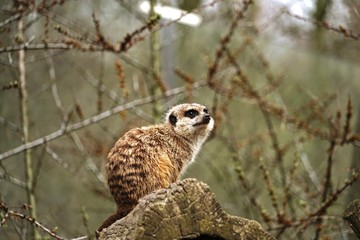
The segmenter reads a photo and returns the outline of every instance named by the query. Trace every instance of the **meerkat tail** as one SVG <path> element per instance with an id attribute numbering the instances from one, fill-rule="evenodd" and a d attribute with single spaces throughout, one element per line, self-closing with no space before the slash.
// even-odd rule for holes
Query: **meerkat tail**
<path id="1" fill-rule="evenodd" d="M 101 230 L 108 227 L 118 220 L 123 218 L 124 217 L 129 213 L 127 212 L 122 212 L 118 211 L 108 217 L 102 224 L 98 229 L 97 231 L 99 232 L 103 231 Z"/>

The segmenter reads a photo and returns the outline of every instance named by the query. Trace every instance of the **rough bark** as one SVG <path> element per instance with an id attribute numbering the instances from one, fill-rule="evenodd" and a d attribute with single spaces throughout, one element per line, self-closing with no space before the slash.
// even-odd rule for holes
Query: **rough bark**
<path id="1" fill-rule="evenodd" d="M 168 188 L 159 190 L 141 199 L 137 207 L 128 215 L 124 218 L 119 220 L 112 225 L 101 232 L 99 238 L 100 240 L 111 239 L 149 239 L 153 240 L 158 239 L 248 239 L 246 240 L 256 239 L 269 240 L 274 238 L 262 228 L 258 222 L 239 217 L 231 216 L 224 212 L 207 185 L 195 179 L 186 179 L 177 183 L 173 184 Z"/>
<path id="2" fill-rule="evenodd" d="M 348 223 L 355 233 L 358 238 L 360 239 L 360 199 L 356 199 L 358 200 L 355 200 L 349 204 L 344 212 L 343 219 Z"/>

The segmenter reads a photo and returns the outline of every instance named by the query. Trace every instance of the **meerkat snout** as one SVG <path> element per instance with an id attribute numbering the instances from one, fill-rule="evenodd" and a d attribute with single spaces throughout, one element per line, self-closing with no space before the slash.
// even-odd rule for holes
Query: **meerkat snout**
<path id="1" fill-rule="evenodd" d="M 211 116 L 209 115 L 205 115 L 204 117 L 204 121 L 203 119 L 204 123 L 208 124 L 210 122 L 211 118 Z"/>
<path id="2" fill-rule="evenodd" d="M 192 126 L 206 125 L 209 124 L 211 120 L 211 116 L 208 114 L 206 114 L 203 118 L 201 122 L 196 123 Z"/>

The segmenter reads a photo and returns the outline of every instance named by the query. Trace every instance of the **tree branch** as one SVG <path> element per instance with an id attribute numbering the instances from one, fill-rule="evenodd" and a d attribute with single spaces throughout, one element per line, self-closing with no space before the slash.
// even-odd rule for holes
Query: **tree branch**
<path id="1" fill-rule="evenodd" d="M 24 144 L 28 144 L 30 139 L 29 130 L 28 102 L 28 97 L 26 77 L 25 52 L 23 49 L 18 52 L 19 58 L 18 62 L 19 78 L 19 88 L 20 109 L 20 113 L 22 132 L 22 140 Z M 30 212 L 30 217 L 36 220 L 36 210 L 37 212 L 36 203 L 34 185 L 34 172 L 31 153 L 31 149 L 26 149 L 25 151 L 24 158 L 26 186 L 26 190 L 27 202 L 31 207 Z M 18 42 L 25 42 L 24 27 L 24 19 L 21 15 L 18 22 Z M 31 238 L 35 239 L 39 239 L 39 236 L 33 224 L 30 229 Z M 19 13 L 23 7 L 23 3 L 19 3 Z"/>
<path id="2" fill-rule="evenodd" d="M 98 122 L 107 118 L 119 112 L 150 103 L 158 99 L 165 98 L 181 94 L 187 92 L 187 86 L 175 88 L 167 91 L 161 96 L 151 96 L 140 99 L 135 100 L 115 107 L 94 116 L 86 119 L 80 122 L 72 124 L 62 127 L 58 130 L 47 135 L 43 137 L 17 147 L 1 154 L 0 155 L 0 161 L 20 153 L 28 149 L 31 149 L 39 146 L 54 140 L 66 134 L 80 129 Z M 206 81 L 200 81 L 193 84 L 193 88 L 199 88 L 207 85 Z"/>

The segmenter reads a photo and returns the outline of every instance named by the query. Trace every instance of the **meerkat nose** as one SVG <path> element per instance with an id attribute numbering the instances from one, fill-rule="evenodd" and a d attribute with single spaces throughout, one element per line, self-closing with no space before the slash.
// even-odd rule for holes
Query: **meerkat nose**
<path id="1" fill-rule="evenodd" d="M 209 123 L 211 119 L 211 116 L 208 114 L 204 116 L 203 121 L 205 123 Z"/>

